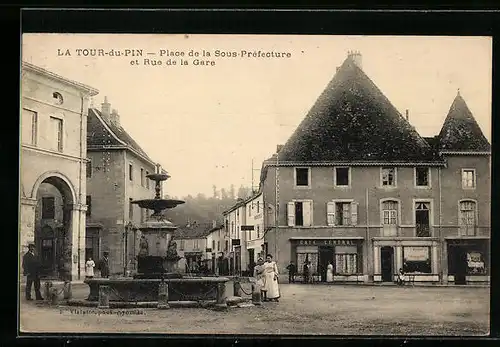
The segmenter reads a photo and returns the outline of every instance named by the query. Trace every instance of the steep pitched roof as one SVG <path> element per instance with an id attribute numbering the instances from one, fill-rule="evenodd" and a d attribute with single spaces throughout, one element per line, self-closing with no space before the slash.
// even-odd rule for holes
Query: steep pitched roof
<path id="1" fill-rule="evenodd" d="M 192 223 L 194 224 L 182 226 L 174 231 L 173 239 L 195 239 L 204 238 L 210 234 L 215 229 L 212 223 L 208 224 L 209 223 Z"/>
<path id="2" fill-rule="evenodd" d="M 451 106 L 442 128 L 438 136 L 439 140 L 439 151 L 465 152 L 489 152 L 491 148 L 490 144 L 484 135 L 460 93 L 458 93 Z"/>
<path id="3" fill-rule="evenodd" d="M 298 127 L 279 152 L 279 161 L 308 162 L 351 161 L 377 161 L 388 162 L 409 161 L 424 162 L 436 159 L 430 146 L 397 110 L 377 87 L 356 64 L 351 58 L 347 58 L 327 86 Z"/>
<path id="4" fill-rule="evenodd" d="M 94 108 L 90 108 L 88 113 L 87 122 L 87 145 L 88 149 L 93 149 L 124 148 L 128 149 L 142 157 L 154 165 L 153 161 L 131 136 L 127 133 L 125 129 L 120 126 L 110 122 L 108 118 L 103 116 L 101 112 Z"/>

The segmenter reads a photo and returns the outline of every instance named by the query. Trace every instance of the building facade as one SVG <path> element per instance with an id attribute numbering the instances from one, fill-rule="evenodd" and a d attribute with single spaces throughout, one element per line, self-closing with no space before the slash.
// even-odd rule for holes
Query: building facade
<path id="1" fill-rule="evenodd" d="M 325 281 L 328 262 L 334 264 L 334 281 L 379 282 L 393 282 L 401 268 L 417 282 L 467 283 L 489 281 L 490 195 L 490 146 L 461 95 L 457 95 L 439 134 L 432 138 L 422 138 L 410 123 L 408 115 L 402 116 L 362 70 L 360 53 L 350 54 L 295 132 L 273 157 L 264 162 L 261 177 L 261 188 L 265 206 L 276 207 L 273 214 L 264 214 L 266 252 L 273 254 L 283 275 L 288 262 L 295 261 L 301 271 L 306 259 L 312 263 L 316 280 Z"/>
<path id="2" fill-rule="evenodd" d="M 137 227 L 153 212 L 141 208 L 131 201 L 148 198 L 153 198 L 155 194 L 154 182 L 147 178 L 149 174 L 157 172 L 158 168 L 156 164 L 126 131 L 120 124 L 120 116 L 116 110 L 111 110 L 111 106 L 106 97 L 101 109 L 89 108 L 87 132 L 87 191 L 86 200 L 89 207 L 86 214 L 87 237 L 85 243 L 85 256 L 99 259 L 105 250 L 109 252 L 111 274 L 123 273 L 128 270 L 136 270 L 136 258 L 139 248 L 140 232 Z"/>
<path id="3" fill-rule="evenodd" d="M 242 270 L 247 270 L 251 266 L 256 263 L 259 257 L 265 257 L 264 250 L 264 214 L 265 212 L 263 195 L 262 193 L 258 193 L 245 200 L 246 220 L 245 226 L 243 226 L 243 239 L 246 240 L 245 247 L 247 255 L 245 259 L 247 261 L 242 266 Z"/>
<path id="4" fill-rule="evenodd" d="M 42 275 L 47 277 L 79 279 L 85 275 L 85 237 L 86 191 L 86 141 L 87 113 L 90 97 L 99 94 L 96 89 L 68 79 L 23 61 L 22 66 L 22 88 L 20 143 L 21 142 L 20 165 L 20 255 L 25 254 L 28 243 L 34 243 L 42 262 Z"/>

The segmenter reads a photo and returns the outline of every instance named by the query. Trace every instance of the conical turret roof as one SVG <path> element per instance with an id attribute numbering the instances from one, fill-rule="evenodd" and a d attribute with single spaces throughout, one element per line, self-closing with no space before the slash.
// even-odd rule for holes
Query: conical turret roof
<path id="1" fill-rule="evenodd" d="M 352 161 L 396 162 L 427 162 L 436 158 L 431 147 L 396 109 L 364 72 L 360 69 L 352 58 L 348 57 L 344 62 L 298 127 L 280 151 L 279 156 L 279 161 L 306 162 Z"/>
<path id="2" fill-rule="evenodd" d="M 451 106 L 439 135 L 439 151 L 464 152 L 487 152 L 491 150 L 490 144 L 484 135 L 459 91 Z"/>

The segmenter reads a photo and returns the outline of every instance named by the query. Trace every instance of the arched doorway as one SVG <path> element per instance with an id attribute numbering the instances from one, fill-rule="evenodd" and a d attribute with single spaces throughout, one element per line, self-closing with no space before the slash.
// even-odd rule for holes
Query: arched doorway
<path id="1" fill-rule="evenodd" d="M 44 179 L 39 185 L 36 192 L 35 222 L 34 235 L 34 242 L 42 264 L 41 277 L 65 279 L 71 276 L 72 256 L 72 238 L 71 221 L 72 209 L 74 201 L 73 192 L 69 186 L 62 178 L 55 176 L 51 176 Z"/>

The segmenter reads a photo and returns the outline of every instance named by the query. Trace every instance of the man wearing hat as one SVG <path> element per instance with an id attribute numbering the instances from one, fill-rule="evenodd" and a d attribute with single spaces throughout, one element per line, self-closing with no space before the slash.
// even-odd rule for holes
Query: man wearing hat
<path id="1" fill-rule="evenodd" d="M 33 283 L 34 285 L 36 300 L 43 300 L 40 290 L 40 279 L 39 277 L 41 265 L 37 255 L 35 255 L 35 244 L 28 244 L 28 251 L 23 257 L 23 272 L 26 277 L 27 275 L 26 290 L 26 300 L 32 300 L 31 295 L 31 289 Z"/>
<path id="2" fill-rule="evenodd" d="M 101 277 L 106 278 L 110 277 L 109 276 L 109 258 L 108 260 L 109 253 L 108 251 L 104 251 L 103 253 L 103 257 L 99 262 L 98 270 L 99 268 L 101 275 Z"/>

